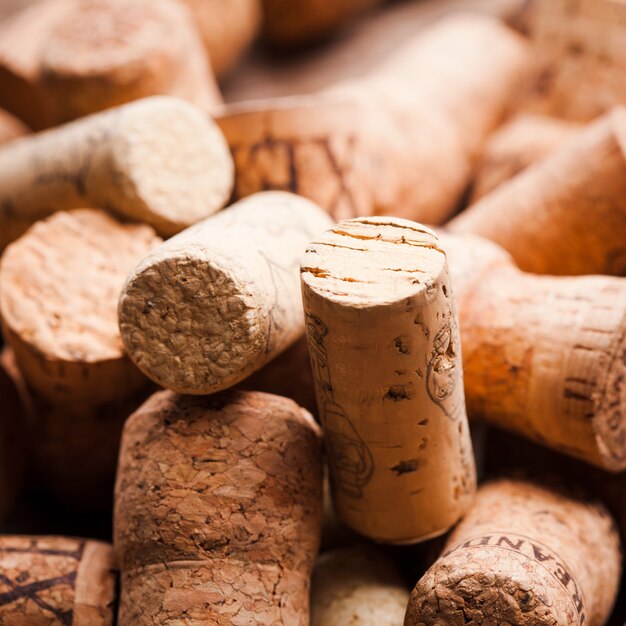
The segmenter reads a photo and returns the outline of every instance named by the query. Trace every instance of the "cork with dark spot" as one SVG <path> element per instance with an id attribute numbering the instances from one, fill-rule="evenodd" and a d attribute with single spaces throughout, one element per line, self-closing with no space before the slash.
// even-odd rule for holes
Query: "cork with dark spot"
<path id="1" fill-rule="evenodd" d="M 25 135 L 29 132 L 26 126 L 20 121 L 12 115 L 4 110 L 0 109 L 0 145 L 5 144 Z"/>
<path id="2" fill-rule="evenodd" d="M 491 239 L 509 251 L 523 270 L 538 273 L 566 275 L 589 274 L 607 274 L 624 275 L 626 271 L 626 246 L 622 235 L 626 226 L 626 108 L 619 107 L 578 133 L 549 156 L 533 165 L 470 207 L 449 223 L 450 230 L 457 233 L 471 233 Z"/>
<path id="3" fill-rule="evenodd" d="M 302 260 L 301 273 L 306 324 L 319 412 L 324 429 L 335 508 L 340 520 L 356 531 L 378 541 L 399 544 L 417 542 L 442 534 L 457 522 L 471 504 L 475 487 L 475 467 L 465 410 L 461 356 L 456 313 L 444 250 L 431 230 L 406 219 L 373 217 L 343 221 L 309 245 Z"/>
<path id="4" fill-rule="evenodd" d="M 467 406 L 470 417 L 482 419 L 608 470 L 619 471 L 626 469 L 626 323 L 626 279 L 606 276 L 556 277 L 527 274 L 519 270 L 506 252 L 491 242 L 474 236 L 453 236 L 441 234 L 441 241 L 446 250 L 456 293 L 462 341 Z"/>
<path id="5" fill-rule="evenodd" d="M 617 594 L 621 569 L 621 554 L 619 538 L 612 518 L 601 505 L 572 498 L 565 494 L 522 480 L 501 480 L 483 485 L 478 491 L 475 505 L 448 540 L 444 553 L 417 584 L 411 595 L 404 626 L 461 626 L 515 624 L 521 626 L 602 626 L 606 622 Z"/>
<path id="6" fill-rule="evenodd" d="M 160 385 L 182 393 L 205 394 L 228 388 L 259 369 L 297 340 L 304 328 L 298 273 L 299 259 L 307 243 L 332 223 L 325 212 L 310 201 L 289 193 L 265 192 L 251 197 L 173 237 L 144 258 L 129 276 L 119 300 L 119 326 L 126 349 L 138 368 Z"/>
<path id="7" fill-rule="evenodd" d="M 42 133 L 37 133 L 0 148 L 0 250 L 23 233 L 32 223 L 56 211 L 91 206 L 101 208 L 121 217 L 150 224 L 161 234 L 170 235 L 221 209 L 230 197 L 233 181 L 233 164 L 224 138 L 213 122 L 196 108 L 177 98 L 155 96 L 108 110 Z"/>
<path id="8" fill-rule="evenodd" d="M 0 621 L 5 626 L 114 626 L 115 583 L 112 549 L 110 545 L 96 541 L 55 536 L 5 536 L 0 536 Z"/>
<path id="9" fill-rule="evenodd" d="M 311 416 L 291 400 L 257 392 L 232 391 L 205 397 L 183 396 L 167 391 L 155 394 L 125 423 L 116 486 L 115 551 L 123 576 L 118 626 L 184 623 L 188 626 L 210 625 L 308 625 L 310 577 L 319 544 L 322 500 L 321 433 Z"/>

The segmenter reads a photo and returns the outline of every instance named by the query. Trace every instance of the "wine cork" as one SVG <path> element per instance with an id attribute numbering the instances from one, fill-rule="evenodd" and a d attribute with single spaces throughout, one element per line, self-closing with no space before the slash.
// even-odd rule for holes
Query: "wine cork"
<path id="1" fill-rule="evenodd" d="M 170 235 L 221 209 L 230 196 L 233 179 L 233 164 L 222 135 L 210 120 L 194 107 L 174 98 L 153 97 L 97 114 L 43 133 L 38 133 L 0 148 L 0 250 L 20 235 L 34 222 L 56 211 L 91 206 L 105 209 L 119 216 L 150 224 L 161 234 Z"/>
<path id="2" fill-rule="evenodd" d="M 236 384 L 263 366 L 298 339 L 304 328 L 298 273 L 299 259 L 307 243 L 331 223 L 326 213 L 309 201 L 287 193 L 269 192 L 255 195 L 173 237 L 144 258 L 129 276 L 119 301 L 119 325 L 126 350 L 139 369 L 160 385 L 182 393 L 201 394 L 212 393 Z"/>
<path id="3" fill-rule="evenodd" d="M 308 246 L 301 269 L 306 325 L 320 417 L 324 427 L 335 508 L 340 519 L 354 530 L 377 541 L 392 543 L 412 543 L 442 534 L 457 522 L 471 504 L 475 485 L 475 467 L 465 409 L 460 348 L 456 316 L 445 254 L 432 231 L 408 220 L 375 217 L 343 221 Z"/>
<path id="4" fill-rule="evenodd" d="M 605 469 L 615 471 L 626 470 L 626 423 L 624 419 L 626 398 L 624 380 L 626 345 L 626 281 L 622 278 L 603 276 L 560 277 L 531 275 L 520 271 L 506 252 L 488 241 L 472 236 L 442 236 L 441 241 L 446 250 L 455 287 L 463 348 L 463 363 L 468 414 Z"/>
<path id="5" fill-rule="evenodd" d="M 472 186 L 472 202 L 476 201 L 554 151 L 575 135 L 580 128 L 577 124 L 545 116 L 526 114 L 520 114 L 504 125 L 489 138 L 482 152 Z"/>
<path id="6" fill-rule="evenodd" d="M 530 167 L 503 186 L 484 197 L 449 223 L 450 230 L 457 233 L 471 233 L 491 239 L 510 252 L 521 269 L 531 272 L 564 275 L 591 274 L 609 274 L 624 275 L 626 271 L 626 247 L 622 235 L 626 226 L 626 160 L 624 154 L 626 138 L 626 108 L 619 107 L 576 135 L 548 157 Z"/>
<path id="7" fill-rule="evenodd" d="M 602 626 L 608 618 L 617 593 L 621 567 L 620 541 L 612 519 L 602 505 L 575 499 L 557 491 L 519 480 L 500 480 L 485 485 L 479 489 L 475 505 L 448 540 L 445 552 L 416 585 L 407 608 L 405 626 L 425 626 L 446 623 L 515 624 L 553 624 L 557 626 Z"/>
<path id="8" fill-rule="evenodd" d="M 16 118 L 4 110 L 0 109 L 0 145 L 3 144 L 8 143 L 28 133 L 28 129 Z"/>
<path id="9" fill-rule="evenodd" d="M 74 626 L 114 626 L 115 579 L 111 546 L 97 541 L 56 536 L 0 536 L 0 568 L 3 574 L 0 583 L 0 622 L 6 626 L 61 626 L 70 624 Z"/>
<path id="10" fill-rule="evenodd" d="M 290 400 L 257 392 L 230 392 L 206 397 L 180 396 L 166 391 L 153 395 L 127 422 L 124 430 L 116 489 L 115 552 L 122 572 L 119 626 L 168 624 L 183 622 L 189 626 L 242 624 L 305 625 L 309 623 L 309 581 L 318 547 L 321 519 L 321 432 L 310 415 Z"/>
<path id="11" fill-rule="evenodd" d="M 409 597 L 409 593 L 400 574 L 392 562 L 378 550 L 369 546 L 358 546 L 350 548 L 328 552 L 321 555 L 317 562 L 312 581 L 311 608 L 311 626 L 374 626 L 402 626 Z"/>

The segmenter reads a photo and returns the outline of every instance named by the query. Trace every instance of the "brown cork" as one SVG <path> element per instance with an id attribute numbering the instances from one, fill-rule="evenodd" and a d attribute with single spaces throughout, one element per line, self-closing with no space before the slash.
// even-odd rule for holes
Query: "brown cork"
<path id="1" fill-rule="evenodd" d="M 137 99 L 157 94 L 177 96 L 207 110 L 222 101 L 199 35 L 188 9 L 171 0 L 45 0 L 17 15 L 0 32 L 0 91 L 11 88 L 14 92 L 0 97 L 0 102 L 35 129 L 46 128 Z M 41 105 L 35 109 L 31 102 L 33 98 L 41 98 Z"/>
<path id="2" fill-rule="evenodd" d="M 205 394 L 227 388 L 239 382 L 263 366 L 298 339 L 304 328 L 298 271 L 299 260 L 307 243 L 331 224 L 328 216 L 318 207 L 306 199 L 282 192 L 266 192 L 251 197 L 177 235 L 148 255 L 130 275 L 120 297 L 119 308 L 119 324 L 125 347 L 136 365 L 158 384 L 182 393 Z"/>
<path id="3" fill-rule="evenodd" d="M 577 124 L 545 116 L 526 114 L 520 114 L 504 125 L 490 137 L 483 149 L 472 185 L 472 201 L 476 201 L 521 172 L 534 163 L 547 156 L 561 146 L 581 128 Z"/>
<path id="4" fill-rule="evenodd" d="M 620 107 L 580 132 L 549 156 L 530 167 L 506 184 L 486 196 L 449 223 L 452 232 L 477 234 L 491 239 L 509 251 L 521 269 L 532 272 L 565 275 L 590 274 L 626 274 L 626 246 L 623 236 L 626 225 L 626 108 Z"/>
<path id="5" fill-rule="evenodd" d="M 111 545 L 96 541 L 55 536 L 6 536 L 0 536 L 0 622 L 5 626 L 114 626 L 115 581 Z"/>
<path id="6" fill-rule="evenodd" d="M 0 148 L 0 250 L 20 235 L 35 221 L 56 211 L 91 206 L 105 209 L 117 215 L 150 224 L 161 234 L 170 235 L 221 209 L 230 196 L 233 178 L 233 164 L 224 139 L 218 128 L 196 108 L 178 99 L 167 97 L 152 97 L 96 114 L 43 133 L 38 133 Z"/>
<path id="7" fill-rule="evenodd" d="M 626 470 L 626 362 L 626 279 L 606 276 L 556 277 L 527 274 L 517 269 L 505 251 L 488 241 L 472 236 L 442 236 L 441 241 L 447 253 L 456 294 L 462 340 L 467 408 L 470 417 L 479 418 L 611 471 Z"/>
<path id="8" fill-rule="evenodd" d="M 123 574 L 118 626 L 184 623 L 188 626 L 245 624 L 303 626 L 309 623 L 309 582 L 319 544 L 321 517 L 321 432 L 310 415 L 290 400 L 262 393 L 231 391 L 207 397 L 182 396 L 166 391 L 154 395 L 125 423 L 116 489 L 115 552 Z"/>
<path id="9" fill-rule="evenodd" d="M 316 565 L 312 581 L 311 608 L 311 626 L 402 626 L 409 597 L 409 593 L 399 572 L 393 563 L 377 549 L 371 546 L 359 546 L 328 552 L 321 555 Z"/>
<path id="10" fill-rule="evenodd" d="M 339 518 L 353 529 L 378 541 L 392 543 L 414 543 L 446 532 L 471 505 L 475 484 L 474 460 L 465 411 L 461 358 L 456 315 L 445 254 L 432 231 L 407 219 L 374 217 L 343 221 L 308 246 L 301 269 L 306 325 L 320 417 L 324 428 L 335 507 Z"/>
<path id="11" fill-rule="evenodd" d="M 512 624 L 523 626 L 604 626 L 617 594 L 621 568 L 620 542 L 613 520 L 601 505 L 572 498 L 562 493 L 520 480 L 499 480 L 479 488 L 475 505 L 448 540 L 444 553 L 417 584 L 412 593 L 406 615 L 405 626 L 426 626 L 478 624 L 485 626 Z"/>
<path id="12" fill-rule="evenodd" d="M 3 144 L 8 143 L 20 137 L 25 135 L 29 132 L 26 126 L 11 114 L 1 109 L 0 110 L 0 145 Z"/>

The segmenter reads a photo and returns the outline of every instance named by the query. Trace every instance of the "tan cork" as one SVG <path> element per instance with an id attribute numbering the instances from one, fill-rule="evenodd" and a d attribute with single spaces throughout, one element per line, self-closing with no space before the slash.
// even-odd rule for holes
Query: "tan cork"
<path id="1" fill-rule="evenodd" d="M 606 276 L 556 277 L 527 274 L 516 268 L 510 256 L 498 246 L 474 236 L 441 236 L 442 244 L 446 250 L 454 283 L 461 331 L 467 407 L 470 417 L 479 418 L 611 471 L 626 470 L 626 423 L 623 418 L 626 405 L 626 279 Z"/>
<path id="2" fill-rule="evenodd" d="M 475 505 L 448 540 L 444 553 L 417 584 L 411 595 L 404 626 L 421 626 L 479 624 L 486 626 L 513 624 L 524 626 L 603 626 L 609 615 L 617 593 L 621 567 L 620 542 L 613 520 L 601 505 L 572 498 L 562 493 L 522 480 L 498 480 L 479 488 Z"/>
<path id="3" fill-rule="evenodd" d="M 221 209 L 230 197 L 233 180 L 233 164 L 225 141 L 218 128 L 196 108 L 178 99 L 167 97 L 152 97 L 96 114 L 46 132 L 34 134 L 0 148 L 0 250 L 20 235 L 34 222 L 56 211 L 88 206 L 105 209 L 119 216 L 150 224 L 162 235 L 171 235 Z"/>
<path id="4" fill-rule="evenodd" d="M 154 394 L 125 424 L 116 489 L 115 532 L 115 552 L 122 571 L 122 588 L 118 626 L 184 623 L 188 626 L 213 625 L 308 625 L 310 577 L 319 544 L 322 500 L 321 432 L 311 416 L 292 401 L 269 394 L 231 391 L 211 396 L 181 396 L 167 391 Z"/>
<path id="5" fill-rule="evenodd" d="M 173 237 L 144 258 L 130 275 L 120 297 L 119 308 L 119 324 L 125 347 L 136 365 L 158 384 L 182 393 L 205 394 L 227 388 L 239 382 L 263 366 L 298 339 L 304 328 L 298 271 L 299 260 L 307 243 L 332 223 L 323 210 L 304 198 L 282 192 L 266 192 L 249 198 Z"/>
<path id="6" fill-rule="evenodd" d="M 324 428 L 334 502 L 338 517 L 351 528 L 377 541 L 392 543 L 413 543 L 444 533 L 458 520 L 471 504 L 475 485 L 475 466 L 465 411 L 461 357 L 456 315 L 445 254 L 433 232 L 419 224 L 402 219 L 373 217 L 342 221 L 308 246 L 301 269 L 306 325 L 320 417 Z"/>
<path id="7" fill-rule="evenodd" d="M 371 546 L 358 546 L 324 553 L 319 558 L 313 574 L 311 600 L 311 626 L 402 626 L 409 597 L 409 593 L 400 574 L 393 563 L 377 549 Z"/>
<path id="8" fill-rule="evenodd" d="M 29 132 L 26 126 L 20 121 L 12 115 L 4 110 L 0 109 L 0 145 L 3 144 L 8 143 L 16 139 L 25 135 Z"/>
<path id="9" fill-rule="evenodd" d="M 626 225 L 626 108 L 619 107 L 580 132 L 549 156 L 526 170 L 470 207 L 449 223 L 450 230 L 457 233 L 472 233 L 489 238 L 509 251 L 521 269 L 532 272 L 565 275 L 588 274 L 626 274 L 626 247 L 623 236 Z"/>
<path id="10" fill-rule="evenodd" d="M 96 541 L 55 536 L 5 536 L 0 536 L 0 622 L 5 626 L 114 626 L 115 580 L 112 549 L 110 545 Z"/>

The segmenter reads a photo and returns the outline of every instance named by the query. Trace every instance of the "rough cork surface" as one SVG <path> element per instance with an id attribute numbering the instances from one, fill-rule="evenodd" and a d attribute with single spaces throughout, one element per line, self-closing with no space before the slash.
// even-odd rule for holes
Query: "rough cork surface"
<path id="1" fill-rule="evenodd" d="M 155 96 L 111 109 L 47 131 L 29 136 L 0 148 L 0 250 L 20 235 L 35 221 L 57 211 L 88 206 L 99 207 L 125 218 L 150 224 L 161 234 L 170 235 L 221 209 L 230 197 L 233 181 L 233 164 L 225 139 L 213 122 L 196 108 L 177 98 Z"/>
<path id="2" fill-rule="evenodd" d="M 8 143 L 20 137 L 25 135 L 29 132 L 25 125 L 12 115 L 4 110 L 0 109 L 0 145 L 3 144 Z"/>
<path id="3" fill-rule="evenodd" d="M 111 545 L 94 541 L 52 536 L 0 536 L 0 622 L 5 626 L 114 626 L 115 581 Z"/>
<path id="4" fill-rule="evenodd" d="M 257 392 L 230 392 L 204 397 L 182 396 L 166 391 L 155 394 L 127 421 L 123 437 L 116 489 L 115 532 L 115 552 L 122 571 L 122 592 L 118 626 L 184 623 L 188 626 L 216 624 L 242 626 L 249 624 L 303 626 L 309 623 L 309 581 L 319 543 L 322 507 L 321 431 L 310 415 L 290 400 Z"/>
<path id="5" fill-rule="evenodd" d="M 620 278 L 603 276 L 567 277 L 536 276 L 519 271 L 505 252 L 494 244 L 473 236 L 451 236 L 441 234 L 441 240 L 446 249 L 457 296 L 463 351 L 466 399 L 469 414 L 611 471 L 626 470 L 626 423 L 623 418 L 626 407 L 626 281 Z"/>
<path id="6" fill-rule="evenodd" d="M 340 519 L 350 527 L 375 540 L 392 543 L 414 543 L 446 532 L 471 505 L 475 484 L 475 468 L 465 410 L 460 346 L 455 308 L 445 254 L 433 232 L 419 224 L 397 218 L 373 217 L 342 221 L 308 246 L 302 261 L 301 272 L 307 331 L 320 417 L 324 426 L 335 508 Z"/>
<path id="7" fill-rule="evenodd" d="M 395 565 L 378 550 L 371 546 L 357 546 L 355 547 L 323 553 L 317 561 L 312 580 L 311 607 L 311 626 L 402 626 L 409 597 L 409 593 L 401 576 Z"/>
<path id="8" fill-rule="evenodd" d="M 121 294 L 119 306 L 119 326 L 128 353 L 139 368 L 158 384 L 182 393 L 204 394 L 224 389 L 237 383 L 264 365 L 294 342 L 303 332 L 302 304 L 298 274 L 299 259 L 307 243 L 331 224 L 330 219 L 321 209 L 306 199 L 288 193 L 269 192 L 253 196 L 177 235 L 148 255 L 132 272 Z"/>
<path id="9" fill-rule="evenodd" d="M 602 626 L 608 617 L 617 593 L 621 567 L 621 555 L 619 538 L 612 519 L 602 506 L 573 499 L 558 492 L 523 481 L 501 480 L 479 488 L 475 505 L 448 540 L 444 553 L 417 584 L 412 593 L 406 615 L 405 626 L 497 626 L 504 624 L 520 626 Z"/>

